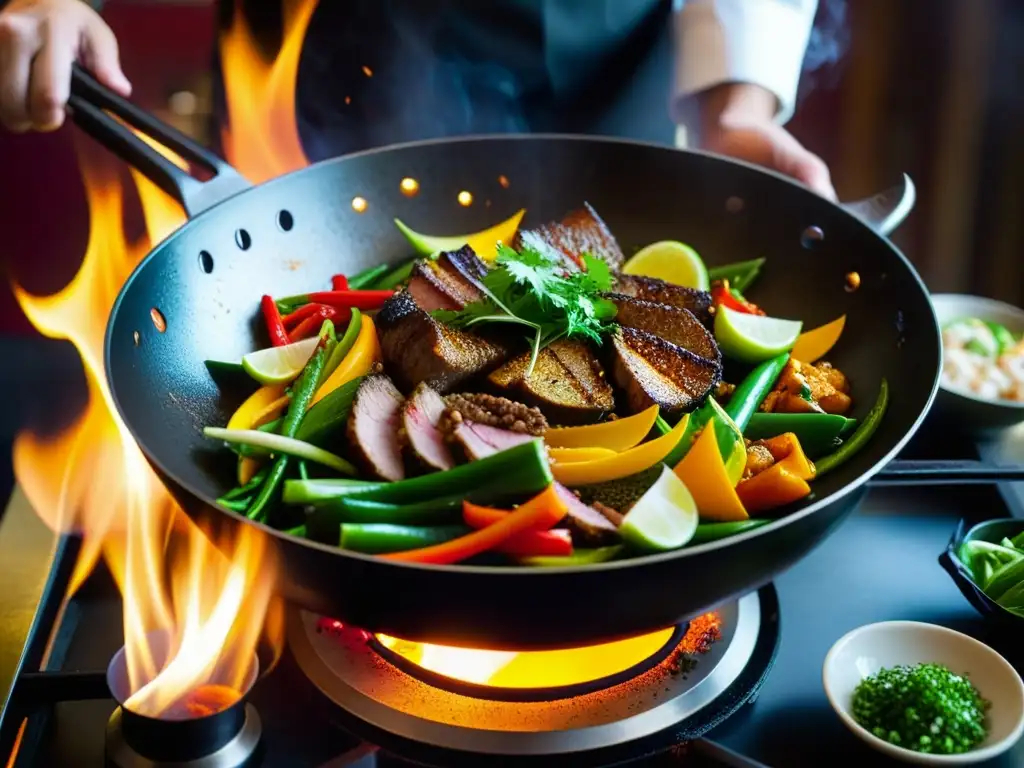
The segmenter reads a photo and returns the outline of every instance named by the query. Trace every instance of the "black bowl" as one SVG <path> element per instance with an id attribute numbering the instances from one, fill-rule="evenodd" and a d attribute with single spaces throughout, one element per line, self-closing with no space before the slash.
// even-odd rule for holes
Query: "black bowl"
<path id="1" fill-rule="evenodd" d="M 1024 628 L 1024 617 L 1009 611 L 987 596 L 974 582 L 970 572 L 957 556 L 960 547 L 965 541 L 979 540 L 997 543 L 1005 537 L 1012 538 L 1024 531 L 1024 519 L 1010 518 L 1001 518 L 980 523 L 965 531 L 965 523 L 961 520 L 946 549 L 939 557 L 939 562 L 949 574 L 967 600 L 981 615 L 1007 628 L 1012 628 L 1018 631 Z"/>

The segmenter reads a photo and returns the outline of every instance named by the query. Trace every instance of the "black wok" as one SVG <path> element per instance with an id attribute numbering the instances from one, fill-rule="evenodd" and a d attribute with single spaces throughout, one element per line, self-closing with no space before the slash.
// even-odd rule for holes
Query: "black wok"
<path id="1" fill-rule="evenodd" d="M 257 525 L 214 505 L 233 480 L 231 457 L 202 438 L 203 425 L 223 425 L 243 394 L 221 391 L 204 368 L 204 359 L 234 360 L 256 347 L 258 296 L 302 293 L 324 284 L 330 275 L 408 257 L 410 248 L 392 222 L 396 216 L 422 231 L 467 232 L 484 228 L 525 206 L 528 225 L 555 219 L 587 200 L 599 211 L 626 250 L 662 239 L 684 239 L 714 264 L 760 256 L 769 260 L 750 297 L 779 315 L 800 318 L 810 328 L 847 313 L 846 333 L 831 358 L 852 380 L 856 416 L 864 417 L 886 376 L 892 389 L 889 411 L 874 439 L 852 461 L 814 483 L 814 495 L 781 519 L 746 535 L 675 552 L 584 568 L 558 570 L 398 564 L 305 541 L 258 525 L 278 545 L 281 558 L 280 593 L 296 604 L 368 629 L 411 638 L 509 648 L 550 647 L 607 639 L 670 625 L 765 584 L 820 543 L 857 505 L 868 479 L 896 454 L 917 428 L 934 398 L 940 365 L 940 335 L 924 284 L 894 245 L 853 215 L 778 175 L 719 157 L 626 141 L 568 136 L 506 136 L 425 142 L 381 149 L 323 162 L 252 188 L 221 160 L 76 73 L 71 106 L 78 124 L 181 200 L 193 218 L 148 255 L 125 284 L 109 318 L 105 367 L 119 413 L 157 472 L 189 516 L 229 527 Z M 217 176 L 201 184 L 149 149 L 96 107 L 114 112 Z M 411 199 L 399 191 L 403 177 L 419 179 L 422 191 Z M 859 291 L 846 292 L 844 276 L 854 270 L 862 277 Z M 475 203 L 465 208 L 456 201 L 460 190 L 471 191 Z M 358 195 L 369 203 L 362 214 L 349 204 Z M 154 326 L 153 308 L 167 320 L 165 332 Z"/>

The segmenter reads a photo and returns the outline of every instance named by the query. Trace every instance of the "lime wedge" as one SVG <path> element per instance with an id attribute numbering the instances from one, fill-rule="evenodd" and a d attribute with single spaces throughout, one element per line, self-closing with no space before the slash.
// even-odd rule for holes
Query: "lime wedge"
<path id="1" fill-rule="evenodd" d="M 508 219 L 482 231 L 463 235 L 445 236 L 428 235 L 413 230 L 398 218 L 393 221 L 418 254 L 427 256 L 442 251 L 454 251 L 468 244 L 480 258 L 486 261 L 493 261 L 496 257 L 496 246 L 498 242 L 511 245 L 526 210 L 521 209 Z"/>
<path id="2" fill-rule="evenodd" d="M 658 480 L 640 498 L 625 516 L 618 529 L 624 541 L 639 549 L 650 551 L 664 551 L 682 547 L 694 536 L 698 523 L 698 511 L 692 496 L 682 481 L 668 466 L 664 466 Z"/>
<path id="3" fill-rule="evenodd" d="M 660 241 L 647 246 L 626 261 L 621 270 L 624 274 L 657 278 L 681 286 L 702 290 L 708 290 L 710 284 L 707 270 L 699 255 L 688 245 L 675 241 Z"/>
<path id="4" fill-rule="evenodd" d="M 802 322 L 750 314 L 733 310 L 723 305 L 719 305 L 716 310 L 714 325 L 714 334 L 724 355 L 748 363 L 755 364 L 785 352 L 793 347 L 801 331 Z"/>
<path id="5" fill-rule="evenodd" d="M 317 336 L 280 347 L 271 347 L 246 354 L 242 359 L 242 368 L 255 380 L 264 384 L 278 384 L 290 381 L 300 373 L 316 349 L 321 340 Z"/>

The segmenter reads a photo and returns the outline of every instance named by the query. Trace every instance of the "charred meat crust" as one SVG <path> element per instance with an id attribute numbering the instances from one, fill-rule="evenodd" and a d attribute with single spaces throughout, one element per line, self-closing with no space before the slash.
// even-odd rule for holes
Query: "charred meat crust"
<path id="1" fill-rule="evenodd" d="M 622 326 L 633 328 L 652 334 L 721 366 L 721 353 L 711 332 L 688 310 L 624 295 L 611 293 L 604 296 L 616 305 L 617 311 L 615 322 Z"/>
<path id="2" fill-rule="evenodd" d="M 381 375 L 371 375 L 364 378 L 356 393 L 347 427 L 349 443 L 356 459 L 367 472 L 378 478 L 392 482 L 403 479 L 405 475 L 399 438 L 399 424 L 404 398 L 388 377 Z"/>
<path id="3" fill-rule="evenodd" d="M 487 372 L 505 361 L 509 354 L 505 346 L 474 333 L 444 326 L 419 307 L 408 292 L 402 291 L 387 300 L 375 318 L 385 366 L 401 390 L 408 392 L 422 382 L 443 394 L 473 377 Z"/>
<path id="4" fill-rule="evenodd" d="M 676 414 L 692 410 L 706 398 L 721 376 L 721 366 L 652 334 L 640 330 L 619 326 L 613 338 L 613 373 L 615 382 L 625 391 L 629 412 L 637 413 L 656 403 L 665 413 Z"/>
<path id="5" fill-rule="evenodd" d="M 456 310 L 481 299 L 484 295 L 479 282 L 486 268 L 470 247 L 465 246 L 458 251 L 441 253 L 436 259 L 419 259 L 414 266 L 407 290 L 419 306 L 428 311 L 439 309 Z"/>
<path id="6" fill-rule="evenodd" d="M 614 289 L 616 293 L 645 301 L 668 305 L 676 308 L 690 310 L 703 325 L 709 326 L 712 319 L 711 314 L 712 298 L 709 292 L 678 286 L 656 278 L 620 274 L 615 275 Z"/>
<path id="7" fill-rule="evenodd" d="M 542 436 L 547 428 L 547 420 L 539 409 L 506 398 L 484 393 L 463 393 L 449 395 L 446 399 L 446 408 L 442 416 L 441 431 L 451 431 L 448 422 L 457 423 L 463 421 L 468 421 L 535 436 Z"/>
<path id="8" fill-rule="evenodd" d="M 443 471 L 454 467 L 455 463 L 450 450 L 439 427 L 446 405 L 444 399 L 434 390 L 427 385 L 420 383 L 403 405 L 400 436 L 407 460 L 407 466 L 414 471 Z"/>
<path id="9" fill-rule="evenodd" d="M 596 356 L 585 343 L 571 340 L 560 340 L 541 350 L 530 378 L 525 377 L 531 354 L 526 352 L 495 371 L 487 378 L 492 386 L 538 407 L 551 422 L 558 424 L 579 424 L 595 421 L 615 408 L 614 393 Z"/>
<path id="10" fill-rule="evenodd" d="M 622 251 L 611 231 L 589 203 L 585 202 L 582 208 L 570 212 L 560 221 L 548 223 L 530 230 L 520 230 L 513 242 L 513 248 L 520 250 L 524 245 L 533 248 L 566 266 L 573 271 L 578 271 L 582 266 L 582 254 L 589 254 L 604 261 L 614 270 L 618 269 L 624 259 Z"/>

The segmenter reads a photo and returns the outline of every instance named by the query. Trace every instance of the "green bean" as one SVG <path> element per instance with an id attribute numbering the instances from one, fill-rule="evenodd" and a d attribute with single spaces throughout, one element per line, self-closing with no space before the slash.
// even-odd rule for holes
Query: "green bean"
<path id="1" fill-rule="evenodd" d="M 386 273 L 392 268 L 387 264 L 380 264 L 363 270 L 355 275 L 348 279 L 348 285 L 350 290 L 357 290 L 365 288 L 371 285 L 380 277 Z"/>
<path id="2" fill-rule="evenodd" d="M 816 477 L 819 477 L 844 463 L 861 450 L 874 434 L 881 423 L 888 406 L 889 398 L 889 389 L 887 380 L 883 377 L 877 399 L 867 416 L 856 429 L 851 437 L 833 453 L 815 462 L 816 472 Z"/>
<path id="3" fill-rule="evenodd" d="M 708 276 L 711 281 L 722 280 L 729 280 L 730 287 L 740 292 L 745 291 L 754 282 L 766 260 L 764 257 L 713 267 L 708 270 Z"/>
<path id="4" fill-rule="evenodd" d="M 340 526 L 339 546 L 343 549 L 372 554 L 383 554 L 409 550 L 432 546 L 452 540 L 469 533 L 472 529 L 463 525 L 419 527 L 384 524 L 365 524 L 347 523 Z"/>

